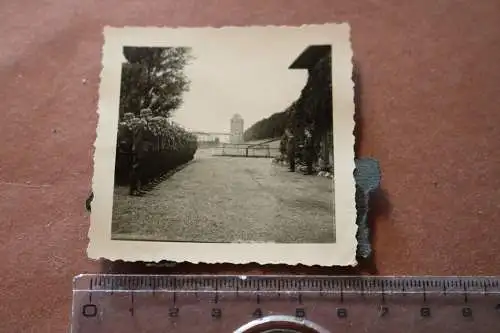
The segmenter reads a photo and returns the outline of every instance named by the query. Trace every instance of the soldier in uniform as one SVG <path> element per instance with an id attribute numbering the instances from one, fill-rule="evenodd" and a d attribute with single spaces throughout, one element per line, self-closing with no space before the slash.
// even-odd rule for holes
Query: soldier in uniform
<path id="1" fill-rule="evenodd" d="M 144 193 L 141 189 L 141 173 L 140 164 L 134 156 L 134 161 L 132 165 L 130 177 L 130 190 L 129 194 L 135 196 L 140 196 L 144 194 Z"/>
<path id="2" fill-rule="evenodd" d="M 149 186 L 153 179 L 157 174 L 157 170 L 158 162 L 154 160 L 154 143 L 157 139 L 149 126 L 151 120 L 153 116 L 152 111 L 148 108 L 140 110 L 140 117 L 144 124 L 142 135 L 141 152 L 142 174 L 141 184 L 144 186 Z"/>
<path id="3" fill-rule="evenodd" d="M 313 164 L 315 156 L 315 152 L 314 141 L 312 135 L 311 130 L 307 129 L 305 131 L 304 155 L 304 157 L 306 165 L 306 173 L 310 175 L 313 174 Z"/>
<path id="4" fill-rule="evenodd" d="M 296 141 L 295 137 L 292 132 L 288 129 L 286 131 L 287 141 L 286 139 L 287 149 L 287 157 L 289 165 L 289 169 L 292 173 L 293 172 L 295 171 L 295 167 L 296 147 Z"/>
<path id="5" fill-rule="evenodd" d="M 147 153 L 147 150 L 145 146 L 144 133 L 146 129 L 145 125 L 142 122 L 136 125 L 133 132 L 133 159 L 130 178 L 130 195 L 140 196 L 144 194 L 143 185 L 145 180 L 144 176 L 144 164 Z"/>
<path id="6" fill-rule="evenodd" d="M 130 122 L 134 117 L 132 113 L 124 113 L 123 120 L 119 123 L 117 137 L 116 157 L 115 174 L 115 181 L 119 181 L 120 183 L 125 181 L 129 184 L 130 172 L 130 168 L 132 167 L 133 159 L 133 135 L 132 131 L 130 127 Z"/>
<path id="7" fill-rule="evenodd" d="M 138 154 L 141 149 L 140 144 L 141 139 L 140 136 L 140 132 L 143 132 L 139 129 L 134 130 L 133 140 L 132 159 L 132 163 L 130 177 L 130 195 L 139 196 L 145 194 L 142 190 L 141 182 L 142 178 L 142 161 Z"/>
<path id="8" fill-rule="evenodd" d="M 124 180 L 124 178 L 128 179 L 129 174 L 124 174 L 124 171 L 129 171 L 132 164 L 132 144 L 133 146 L 132 138 L 133 140 L 132 132 L 129 127 L 129 121 L 133 118 L 133 114 L 129 113 L 125 113 L 123 119 L 123 121 L 119 123 L 117 139 L 117 151 L 115 171 L 116 171 L 119 178 L 120 182 Z"/>

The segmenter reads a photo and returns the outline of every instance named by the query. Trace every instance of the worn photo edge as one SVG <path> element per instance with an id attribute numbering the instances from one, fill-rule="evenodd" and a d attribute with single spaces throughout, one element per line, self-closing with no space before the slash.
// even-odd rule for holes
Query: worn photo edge
<path id="1" fill-rule="evenodd" d="M 94 150 L 94 174 L 92 180 L 94 199 L 90 218 L 91 222 L 88 233 L 89 243 L 87 250 L 88 258 L 95 259 L 121 260 L 132 262 L 158 262 L 166 260 L 176 262 L 248 264 L 246 263 L 303 265 L 310 266 L 356 266 L 357 232 L 355 196 L 354 129 L 354 83 L 352 78 L 353 66 L 353 56 L 349 24 L 345 23 L 316 24 L 296 26 L 275 25 L 257 26 L 189 27 L 105 27 L 99 89 L 98 120 Z M 102 182 L 107 178 L 113 178 L 115 152 L 110 155 L 102 154 L 109 151 L 116 141 L 116 133 L 109 133 L 109 128 L 117 123 L 117 112 L 105 112 L 104 110 L 114 109 L 119 92 L 120 75 L 114 78 L 108 65 L 112 60 L 113 48 L 119 44 L 122 36 L 130 32 L 141 33 L 153 31 L 151 35 L 173 31 L 191 33 L 210 30 L 230 30 L 237 31 L 243 29 L 265 30 L 267 28 L 288 28 L 292 30 L 313 28 L 318 29 L 335 29 L 335 37 L 341 37 L 342 45 L 341 55 L 337 58 L 334 53 L 340 49 L 332 39 L 332 88 L 334 141 L 334 187 L 343 189 L 335 192 L 334 216 L 338 243 L 332 244 L 278 244 L 274 243 L 222 244 L 186 243 L 182 244 L 169 242 L 113 241 L 105 236 L 111 234 L 111 219 L 103 218 L 110 215 L 112 208 L 113 180 L 109 188 L 109 180 Z M 137 45 L 149 45 L 147 35 Z M 333 63 L 341 63 L 340 70 L 336 71 L 336 67 Z M 334 112 L 341 104 L 343 112 Z M 336 89 L 336 86 L 347 90 Z"/>

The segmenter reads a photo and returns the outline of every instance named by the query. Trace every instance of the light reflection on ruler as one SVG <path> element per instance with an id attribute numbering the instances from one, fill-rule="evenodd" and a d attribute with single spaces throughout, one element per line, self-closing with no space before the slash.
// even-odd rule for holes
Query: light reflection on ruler
<path id="1" fill-rule="evenodd" d="M 339 330 L 343 332 L 387 332 L 398 331 L 427 332 L 440 329 L 444 332 L 500 332 L 500 277 L 433 277 L 309 276 L 261 276 L 111 275 L 82 275 L 75 278 L 73 294 L 72 333 L 103 332 L 135 332 L 139 331 L 156 332 L 235 332 L 246 324 L 246 332 L 262 332 L 253 328 L 250 323 L 265 325 L 265 329 L 273 328 L 274 320 L 280 320 L 283 327 L 296 328 L 297 323 L 310 324 L 308 331 L 301 327 L 306 332 L 333 332 Z"/>

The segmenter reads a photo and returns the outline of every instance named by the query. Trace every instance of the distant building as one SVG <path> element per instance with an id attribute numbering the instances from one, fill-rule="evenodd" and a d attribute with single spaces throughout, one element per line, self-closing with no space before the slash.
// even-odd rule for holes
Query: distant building
<path id="1" fill-rule="evenodd" d="M 192 131 L 191 133 L 195 135 L 197 138 L 198 143 L 229 143 L 229 140 L 231 136 L 229 133 L 217 132 L 202 132 Z"/>
<path id="2" fill-rule="evenodd" d="M 198 143 L 199 142 L 210 142 L 215 141 L 216 137 L 217 136 L 210 134 L 212 133 L 204 133 L 196 132 L 192 134 L 195 134 L 197 138 Z"/>
<path id="3" fill-rule="evenodd" d="M 242 143 L 243 141 L 244 125 L 244 121 L 240 114 L 236 114 L 231 118 L 230 125 L 230 142 L 234 144 Z"/>

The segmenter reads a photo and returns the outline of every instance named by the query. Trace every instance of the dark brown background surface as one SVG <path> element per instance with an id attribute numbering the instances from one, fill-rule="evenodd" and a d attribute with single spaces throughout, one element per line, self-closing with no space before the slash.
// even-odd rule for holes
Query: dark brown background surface
<path id="1" fill-rule="evenodd" d="M 103 25 L 205 26 L 264 24 L 290 25 L 347 21 L 351 23 L 353 49 L 359 69 L 360 110 L 362 119 L 360 155 L 379 158 L 383 173 L 383 185 L 393 207 L 390 216 L 378 218 L 374 240 L 376 255 L 374 262 L 380 274 L 500 274 L 500 224 L 498 217 L 500 210 L 500 111 L 500 4 L 499 0 L 467 1 L 402 1 L 397 0 L 331 1 L 268 1 L 192 0 L 174 1 L 48 1 L 0 1 L 0 99 L 1 103 L 0 152 L 0 332 L 65 332 L 68 326 L 72 277 L 77 273 L 101 271 L 101 264 L 86 259 L 87 233 L 90 218 L 83 207 L 91 182 Z M 176 272 L 241 272 L 334 273 L 340 271 L 299 267 L 215 266 L 180 265 Z"/>

